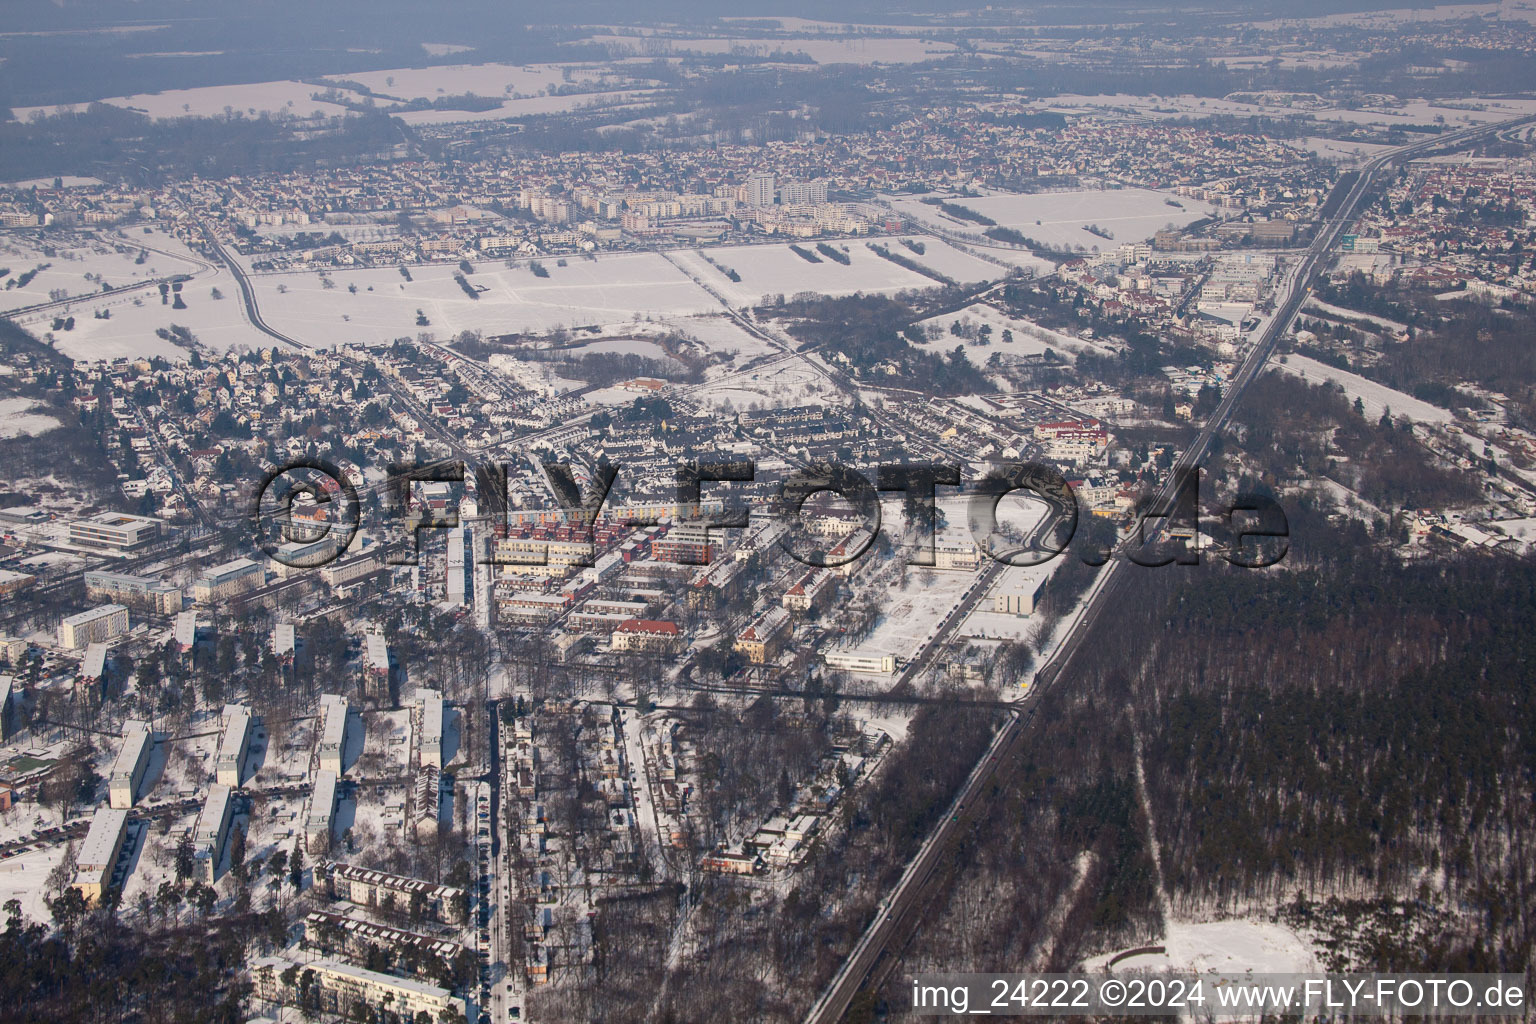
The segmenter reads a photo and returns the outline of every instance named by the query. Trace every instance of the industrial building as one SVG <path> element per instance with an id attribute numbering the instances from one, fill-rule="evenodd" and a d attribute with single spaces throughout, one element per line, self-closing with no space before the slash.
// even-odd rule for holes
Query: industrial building
<path id="1" fill-rule="evenodd" d="M 223 729 L 215 764 L 217 784 L 238 788 L 242 783 L 242 772 L 249 745 L 252 728 L 251 710 L 246 705 L 228 704 L 222 711 Z"/>
<path id="2" fill-rule="evenodd" d="M 224 853 L 233 814 L 233 791 L 228 785 L 216 784 L 211 787 L 193 835 L 195 863 L 203 880 L 210 884 L 215 881 Z"/>
<path id="3" fill-rule="evenodd" d="M 109 776 L 109 804 L 111 808 L 125 810 L 132 807 L 148 766 L 153 750 L 153 734 L 147 722 L 131 720 L 125 724 L 122 742 Z"/>
<path id="4" fill-rule="evenodd" d="M 106 604 L 68 617 L 61 621 L 58 630 L 59 646 L 74 650 L 82 649 L 93 643 L 103 643 L 125 634 L 129 628 L 129 614 L 127 608 L 119 604 Z"/>
<path id="5" fill-rule="evenodd" d="M 153 578 L 113 572 L 93 571 L 84 575 L 87 598 L 120 604 L 132 609 L 154 614 L 169 615 L 180 613 L 183 605 L 182 589 Z"/>
<path id="6" fill-rule="evenodd" d="M 320 697 L 322 728 L 319 749 L 319 766 L 322 771 L 330 771 L 339 776 L 344 772 L 343 762 L 349 706 L 345 696 L 325 694 Z"/>
<path id="7" fill-rule="evenodd" d="M 107 511 L 71 523 L 69 527 L 69 541 L 79 546 L 124 553 L 143 547 L 161 536 L 162 523 L 159 519 Z"/>
<path id="8" fill-rule="evenodd" d="M 99 901 L 111 883 L 113 872 L 125 838 L 129 814 L 128 810 L 110 807 L 97 807 L 85 839 L 77 854 L 75 887 L 86 901 Z"/>
<path id="9" fill-rule="evenodd" d="M 196 604 L 207 605 L 232 599 L 259 588 L 265 584 L 265 572 L 259 563 L 247 558 L 239 558 L 208 569 L 193 585 L 193 599 Z"/>

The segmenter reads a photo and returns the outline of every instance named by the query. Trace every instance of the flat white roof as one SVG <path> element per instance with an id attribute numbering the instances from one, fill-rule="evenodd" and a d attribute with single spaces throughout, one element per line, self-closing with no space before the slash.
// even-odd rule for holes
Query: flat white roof
<path id="1" fill-rule="evenodd" d="M 115 781 L 122 779 L 130 779 L 147 747 L 153 743 L 152 733 L 146 728 L 138 728 L 127 732 L 113 765 L 111 779 Z"/>
<path id="2" fill-rule="evenodd" d="M 216 784 L 210 787 L 208 798 L 198 820 L 194 836 L 195 840 L 201 844 L 215 844 L 221 832 L 225 814 L 232 795 L 232 788 L 226 785 Z"/>
<path id="3" fill-rule="evenodd" d="M 76 614 L 65 618 L 62 623 L 74 626 L 84 624 L 99 618 L 110 616 L 119 611 L 126 612 L 126 607 L 119 604 L 106 604 Z"/>
<path id="4" fill-rule="evenodd" d="M 365 635 L 365 655 L 370 668 L 381 670 L 388 670 L 388 649 L 384 637 L 372 633 Z"/>
<path id="5" fill-rule="evenodd" d="M 322 770 L 317 773 L 308 816 L 306 820 L 308 824 L 315 827 L 328 826 L 334 811 L 338 777 L 334 771 Z"/>
<path id="6" fill-rule="evenodd" d="M 218 762 L 238 761 L 242 756 L 250 727 L 251 717 L 250 709 L 243 705 L 227 704 L 223 711 L 224 727 L 218 754 Z"/>
<path id="7" fill-rule="evenodd" d="M 348 703 L 345 698 L 334 695 L 323 695 L 321 701 L 324 711 L 323 730 L 321 744 L 322 749 L 331 748 L 340 748 L 344 740 L 348 709 Z"/>
<path id="8" fill-rule="evenodd" d="M 82 870 L 100 870 L 108 868 L 114 863 L 118 844 L 124 833 L 130 811 L 103 806 L 97 808 L 85 839 L 77 857 L 77 867 Z"/>

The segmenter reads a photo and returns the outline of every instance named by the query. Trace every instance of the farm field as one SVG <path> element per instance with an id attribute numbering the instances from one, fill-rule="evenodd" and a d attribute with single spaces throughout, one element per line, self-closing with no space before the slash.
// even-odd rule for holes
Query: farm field
<path id="1" fill-rule="evenodd" d="M 483 290 L 478 299 L 470 299 L 453 279 L 459 271 L 456 263 L 413 267 L 409 282 L 393 266 L 337 271 L 332 274 L 286 272 L 252 278 L 264 319 L 274 328 L 308 345 L 377 344 L 426 331 L 443 340 L 464 330 L 479 330 L 489 335 L 545 332 L 559 327 L 610 326 L 672 316 L 706 313 L 719 309 L 715 300 L 657 254 L 624 254 L 593 259 L 571 258 L 563 268 L 553 257 L 542 261 L 550 276 L 536 277 L 525 262 L 508 269 L 502 262 L 481 263 L 467 280 Z M 334 286 L 327 289 L 322 281 L 328 275 Z M 429 323 L 417 324 L 417 310 Z"/>
<path id="2" fill-rule="evenodd" d="M 103 282 L 118 287 L 146 280 L 194 272 L 203 264 L 160 252 L 148 251 L 143 247 L 185 252 L 181 245 L 160 232 L 125 234 L 101 231 L 50 236 L 46 249 L 35 237 L 8 233 L 0 237 L 0 266 L 11 272 L 0 279 L 0 313 L 51 301 L 50 292 L 61 290 L 69 297 L 101 295 Z M 25 286 L 11 287 L 25 272 L 38 271 Z M 136 263 L 140 251 L 145 251 L 145 263 Z"/>
<path id="3" fill-rule="evenodd" d="M 1104 190 L 992 195 L 952 199 L 956 204 L 991 218 L 1000 226 L 1016 229 L 1023 235 L 1055 249 L 1093 251 L 1146 240 L 1167 225 L 1182 226 L 1214 213 L 1214 206 L 1153 190 L 1131 188 Z M 938 226 L 949 232 L 983 239 L 984 225 L 957 220 L 914 198 L 899 198 L 892 203 L 900 213 L 918 223 Z M 1112 236 L 1106 239 L 1084 229 L 1091 224 L 1102 228 Z"/>
<path id="4" fill-rule="evenodd" d="M 311 84 L 295 81 L 273 81 L 164 91 L 165 92 L 105 98 L 100 102 L 140 112 L 158 120 L 186 117 L 224 117 L 227 110 L 247 116 L 283 113 L 301 117 L 317 115 L 332 117 L 348 115 L 349 111 L 345 106 L 313 99 L 313 94 L 325 91 Z M 85 104 L 65 104 L 54 106 L 12 108 L 12 114 L 18 121 L 26 121 L 36 110 L 48 115 L 84 109 Z"/>

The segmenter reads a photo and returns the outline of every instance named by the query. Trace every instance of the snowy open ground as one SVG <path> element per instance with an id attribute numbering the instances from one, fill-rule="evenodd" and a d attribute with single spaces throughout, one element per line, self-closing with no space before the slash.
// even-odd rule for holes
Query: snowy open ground
<path id="1" fill-rule="evenodd" d="M 0 280 L 0 313 L 50 301 L 50 292 L 62 290 L 69 296 L 101 296 L 102 284 L 86 278 L 86 274 L 99 276 L 101 282 L 117 287 L 151 279 L 194 272 L 200 264 L 159 252 L 147 252 L 144 264 L 134 262 L 144 247 L 166 248 L 167 236 L 155 231 L 149 234 L 100 231 L 57 235 L 50 233 L 46 246 L 33 236 L 14 234 L 0 235 L 0 267 L 9 268 L 10 274 Z M 7 283 L 43 264 L 48 265 L 23 287 L 6 287 Z"/>
<path id="2" fill-rule="evenodd" d="M 1297 376 L 1311 384 L 1329 382 L 1341 385 L 1350 403 L 1358 397 L 1364 406 L 1366 417 L 1377 420 L 1389 408 L 1393 416 L 1405 416 L 1419 422 L 1442 423 L 1451 421 L 1453 417 L 1448 411 L 1350 372 L 1340 370 L 1304 356 L 1292 353 L 1285 356 L 1284 361 L 1272 364 L 1280 370 Z"/>
<path id="3" fill-rule="evenodd" d="M 1310 943 L 1295 931 L 1281 924 L 1258 920 L 1240 919 L 1215 922 L 1170 922 L 1165 935 L 1159 941 L 1166 949 L 1165 953 L 1132 957 L 1116 965 L 1117 972 L 1131 970 L 1175 970 L 1228 973 L 1303 973 L 1317 970 L 1315 953 Z M 1090 969 L 1101 969 L 1110 956 L 1094 958 L 1088 965 Z"/>
<path id="4" fill-rule="evenodd" d="M 1435 124 L 1439 118 L 1448 124 L 1475 124 L 1512 118 L 1536 111 L 1536 100 L 1474 97 L 1456 102 L 1482 106 L 1481 111 L 1440 105 L 1433 100 L 1415 100 L 1390 109 L 1363 109 L 1278 107 L 1232 100 L 1189 96 L 1140 96 L 1125 94 L 1101 94 L 1097 95 L 1061 95 L 1044 102 L 1041 109 L 1065 112 L 1121 111 L 1157 118 L 1209 117 L 1219 115 L 1248 116 L 1302 115 L 1319 122 L 1333 122 L 1386 127 Z"/>
<path id="5" fill-rule="evenodd" d="M 31 399 L 23 398 L 0 399 L 0 438 L 31 437 L 44 433 L 59 426 L 59 421 L 51 415 L 34 411 L 39 408 Z"/>
<path id="6" fill-rule="evenodd" d="M 1169 224 L 1180 227 L 1216 212 L 1210 205 L 1150 189 L 1130 188 L 1122 189 L 1070 191 L 1027 194 L 998 194 L 947 200 L 985 216 L 1049 247 L 1060 249 L 1109 249 L 1122 244 L 1145 241 Z M 899 213 L 918 223 L 934 225 L 948 232 L 984 239 L 985 226 L 948 217 L 937 208 L 914 198 L 902 198 L 892 201 Z M 1097 225 L 1113 235 L 1107 240 L 1084 230 L 1087 225 Z M 1168 204 L 1169 200 L 1182 204 L 1177 207 Z"/>
<path id="7" fill-rule="evenodd" d="M 1011 317 L 984 303 L 974 303 L 964 309 L 929 318 L 921 322 L 925 329 L 931 324 L 941 329 L 938 337 L 925 341 L 924 347 L 930 350 L 950 351 L 958 344 L 966 344 L 966 340 L 949 333 L 950 325 L 956 322 L 977 327 L 985 324 L 992 326 L 991 345 L 968 350 L 976 362 L 983 362 L 992 351 L 1000 351 L 1006 356 L 1038 355 L 1050 350 L 1070 361 L 1076 352 L 1092 348 L 1079 340 L 1048 329 L 1027 320 Z M 1005 342 L 1001 336 L 1004 330 L 1012 331 L 1012 342 Z"/>
<path id="8" fill-rule="evenodd" d="M 204 117 L 223 117 L 228 109 L 243 116 L 285 113 L 295 116 L 308 117 L 317 114 L 330 117 L 350 114 L 346 107 L 312 99 L 313 94 L 324 92 L 323 88 L 297 81 L 273 81 L 220 86 L 213 86 L 107 98 L 101 101 L 107 104 L 141 112 L 155 119 L 169 119 L 189 116 Z M 85 104 L 65 104 L 53 106 L 12 108 L 12 114 L 18 121 L 26 121 L 36 110 L 48 115 L 84 109 Z"/>
<path id="9" fill-rule="evenodd" d="M 409 283 L 392 267 L 334 271 L 335 288 L 326 289 L 318 272 L 261 275 L 252 279 L 263 317 L 277 330 L 315 348 L 347 343 L 376 344 L 428 330 L 443 339 L 464 330 L 480 330 L 488 335 L 545 332 L 558 327 L 607 326 L 658 318 L 718 311 L 718 302 L 661 257 L 646 253 L 570 259 L 564 268 L 553 259 L 543 260 L 550 277 L 538 278 L 522 263 L 511 269 L 498 262 L 480 263 L 468 281 L 487 290 L 477 299 L 469 299 L 452 278 L 459 271 L 455 264 L 412 267 Z M 429 318 L 430 326 L 416 326 L 418 308 Z"/>
<path id="10" fill-rule="evenodd" d="M 776 52 L 803 53 L 819 64 L 906 64 L 942 58 L 954 52 L 954 44 L 914 38 L 879 38 L 859 37 L 847 39 L 820 36 L 792 38 L 724 37 L 690 38 L 668 38 L 651 34 L 637 35 L 618 35 L 607 34 L 593 36 L 583 41 L 610 47 L 616 54 L 716 54 L 737 52 L 762 57 Z"/>

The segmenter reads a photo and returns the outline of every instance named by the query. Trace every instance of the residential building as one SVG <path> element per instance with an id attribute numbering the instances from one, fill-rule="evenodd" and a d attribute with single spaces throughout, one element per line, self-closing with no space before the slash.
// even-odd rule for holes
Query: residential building
<path id="1" fill-rule="evenodd" d="M 343 763 L 349 705 L 345 697 L 332 694 L 325 694 L 320 697 L 320 705 L 322 716 L 322 729 L 319 750 L 319 766 L 321 770 L 335 772 L 338 776 L 344 773 Z"/>
<path id="2" fill-rule="evenodd" d="M 612 636 L 612 649 L 616 651 L 636 651 L 656 653 L 671 653 L 677 649 L 682 639 L 677 624 L 669 621 L 632 618 L 626 620 L 614 629 Z"/>
<path id="3" fill-rule="evenodd" d="M 125 723 L 123 737 L 109 777 L 109 804 L 111 808 L 125 810 L 132 807 L 150 761 L 153 749 L 153 734 L 147 722 L 131 720 Z"/>
<path id="4" fill-rule="evenodd" d="M 789 631 L 790 621 L 788 613 L 781 607 L 769 608 L 752 620 L 737 638 L 733 646 L 735 650 L 743 654 L 753 664 L 766 664 L 776 660 L 783 642 Z"/>
<path id="5" fill-rule="evenodd" d="M 222 735 L 215 762 L 216 780 L 218 784 L 239 788 L 242 783 L 242 770 L 249 747 L 250 736 L 252 729 L 252 719 L 249 707 L 230 703 L 224 707 L 222 715 L 223 725 Z"/>
<path id="6" fill-rule="evenodd" d="M 402 910 L 416 904 L 424 917 L 448 924 L 463 924 L 467 914 L 467 895 L 461 889 L 433 884 L 422 880 L 332 861 L 319 863 L 316 869 L 317 885 L 323 878 L 330 896 L 362 906 L 379 907 L 391 903 Z"/>
<path id="7" fill-rule="evenodd" d="M 92 643 L 104 643 L 127 633 L 129 628 L 129 615 L 127 607 L 117 604 L 107 604 L 68 617 L 61 621 L 58 632 L 59 644 L 63 648 L 76 650 L 85 648 Z"/>
<path id="8" fill-rule="evenodd" d="M 306 837 L 311 846 L 324 849 L 333 827 L 337 798 L 338 775 L 335 771 L 322 769 L 317 773 L 309 807 L 305 819 L 305 829 Z"/>
<path id="9" fill-rule="evenodd" d="M 444 732 L 445 706 L 442 695 L 439 691 L 426 689 L 418 692 L 422 719 L 421 723 L 420 760 L 422 764 L 442 769 L 444 754 Z"/>
<path id="10" fill-rule="evenodd" d="M 392 1012 L 410 1020 L 425 1012 L 434 1022 L 444 1017 L 465 1016 L 466 1007 L 463 1000 L 453 997 L 450 991 L 425 982 L 379 973 L 328 958 L 322 958 L 298 964 L 281 956 L 256 959 L 251 968 L 256 994 L 261 999 L 278 1004 L 296 1004 L 299 994 L 283 980 L 290 968 L 297 966 L 302 975 L 311 979 L 323 1013 L 350 1016 L 358 1002 L 375 1009 L 387 1005 Z"/>
<path id="11" fill-rule="evenodd" d="M 196 604 L 207 605 L 232 599 L 259 588 L 265 584 L 265 571 L 259 563 L 247 558 L 239 558 L 211 568 L 193 583 L 193 599 Z"/>
<path id="12" fill-rule="evenodd" d="M 129 815 L 127 810 L 108 806 L 97 808 L 85 839 L 77 854 L 74 886 L 86 901 L 99 901 L 110 885 L 117 860 L 121 851 L 126 832 Z"/>
<path id="13" fill-rule="evenodd" d="M 214 882 L 223 858 L 233 815 L 233 791 L 228 785 L 216 784 L 210 787 L 209 794 L 197 822 L 193 835 L 195 864 L 203 881 L 210 884 Z"/>
<path id="14" fill-rule="evenodd" d="M 828 667 L 845 671 L 870 674 L 890 674 L 895 672 L 897 666 L 895 656 L 891 654 L 843 649 L 827 650 L 823 655 L 823 661 Z"/>
<path id="15" fill-rule="evenodd" d="M 120 604 L 134 610 L 163 615 L 178 614 L 183 608 L 183 594 L 181 589 L 153 578 L 101 571 L 92 571 L 84 575 L 87 598 Z"/>

